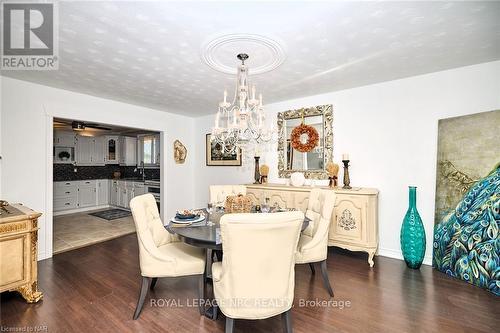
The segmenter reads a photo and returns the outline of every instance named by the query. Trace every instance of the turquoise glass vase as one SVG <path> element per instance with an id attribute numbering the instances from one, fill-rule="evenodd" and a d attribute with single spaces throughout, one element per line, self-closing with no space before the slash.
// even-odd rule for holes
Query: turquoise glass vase
<path id="1" fill-rule="evenodd" d="M 416 187 L 410 186 L 409 189 L 409 207 L 404 218 L 401 229 L 400 237 L 400 241 L 402 253 L 407 266 L 413 269 L 419 269 L 423 261 L 426 248 L 426 240 L 424 227 L 416 206 Z"/>

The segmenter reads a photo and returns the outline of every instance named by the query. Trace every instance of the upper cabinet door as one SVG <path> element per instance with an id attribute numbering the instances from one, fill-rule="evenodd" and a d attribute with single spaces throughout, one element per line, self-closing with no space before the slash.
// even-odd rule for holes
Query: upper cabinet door
<path id="1" fill-rule="evenodd" d="M 57 147 L 75 147 L 76 141 L 76 137 L 74 133 L 72 132 L 58 131 L 54 131 L 54 146 Z"/>
<path id="2" fill-rule="evenodd" d="M 106 136 L 105 145 L 105 163 L 108 164 L 119 164 L 120 162 L 120 150 L 119 136 Z"/>
<path id="3" fill-rule="evenodd" d="M 105 163 L 105 137 L 101 136 L 102 137 L 94 137 L 94 154 L 92 158 L 93 165 L 104 165 Z"/>
<path id="4" fill-rule="evenodd" d="M 95 138 L 91 137 L 77 136 L 76 157 L 76 161 L 77 165 L 93 165 L 94 145 L 94 139 Z"/>
<path id="5" fill-rule="evenodd" d="M 124 136 L 120 138 L 120 165 L 130 166 L 134 166 L 138 164 L 137 157 L 137 139 L 134 137 L 128 137 Z"/>

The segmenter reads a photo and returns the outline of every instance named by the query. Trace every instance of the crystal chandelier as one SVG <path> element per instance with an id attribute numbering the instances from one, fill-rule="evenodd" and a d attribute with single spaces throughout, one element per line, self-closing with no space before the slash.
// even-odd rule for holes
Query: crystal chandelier
<path id="1" fill-rule="evenodd" d="M 238 54 L 237 57 L 242 63 L 238 67 L 235 94 L 232 102 L 227 102 L 227 90 L 224 91 L 224 100 L 219 103 L 218 111 L 215 118 L 215 125 L 212 129 L 211 135 L 211 139 L 221 146 L 224 152 L 231 154 L 235 153 L 239 148 L 243 148 L 251 144 L 255 146 L 262 144 L 271 142 L 274 137 L 274 130 L 266 126 L 265 117 L 262 102 L 262 93 L 257 100 L 255 86 L 250 87 L 248 76 L 248 67 L 244 62 L 250 57 L 246 54 Z"/>

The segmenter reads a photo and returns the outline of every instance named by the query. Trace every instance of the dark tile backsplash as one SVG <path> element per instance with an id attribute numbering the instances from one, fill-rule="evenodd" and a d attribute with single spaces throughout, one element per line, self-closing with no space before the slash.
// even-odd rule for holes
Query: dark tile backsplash
<path id="1" fill-rule="evenodd" d="M 56 181 L 82 180 L 93 179 L 109 179 L 113 178 L 113 174 L 116 170 L 121 172 L 121 178 L 142 177 L 138 169 L 134 172 L 135 167 L 133 166 L 105 165 L 107 166 L 74 166 L 70 164 L 53 164 L 53 180 Z M 155 169 L 145 169 L 146 179 L 160 179 L 160 168 Z M 73 172 L 75 167 L 78 172 Z"/>

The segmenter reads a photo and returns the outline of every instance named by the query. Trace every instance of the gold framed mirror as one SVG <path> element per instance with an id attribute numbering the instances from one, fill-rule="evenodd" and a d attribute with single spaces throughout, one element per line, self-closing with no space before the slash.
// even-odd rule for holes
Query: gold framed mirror
<path id="1" fill-rule="evenodd" d="M 277 117 L 278 133 L 278 169 L 280 178 L 289 178 L 292 173 L 297 172 L 302 172 L 306 178 L 313 179 L 327 179 L 328 177 L 325 167 L 328 161 L 331 161 L 333 156 L 333 109 L 332 105 L 322 105 L 311 107 L 279 112 Z M 313 127 L 317 132 L 319 136 L 318 144 L 310 151 L 306 152 L 300 152 L 292 147 L 291 133 L 294 128 L 302 124 Z M 308 136 L 300 138 L 301 142 L 306 142 Z"/>

